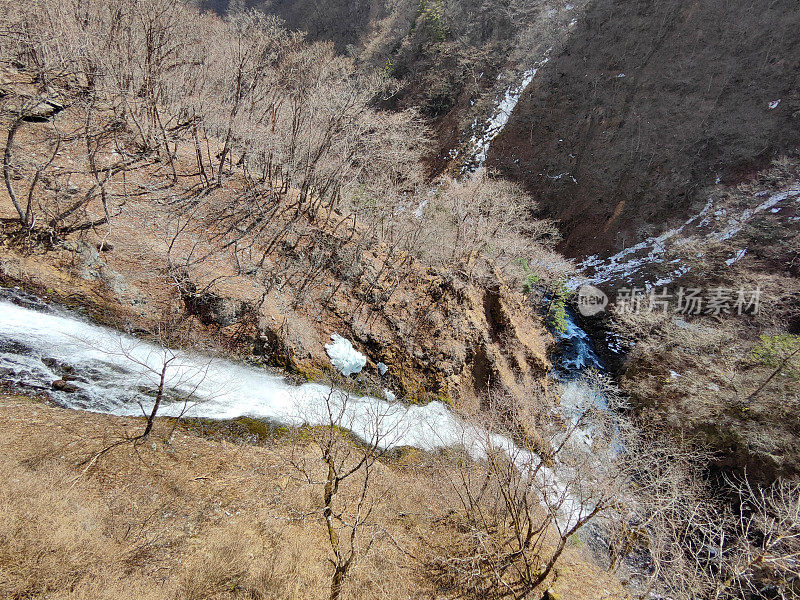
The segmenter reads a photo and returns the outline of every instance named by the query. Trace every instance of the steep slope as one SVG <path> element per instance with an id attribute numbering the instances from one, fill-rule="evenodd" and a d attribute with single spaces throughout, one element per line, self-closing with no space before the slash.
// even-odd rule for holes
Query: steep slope
<path id="1" fill-rule="evenodd" d="M 156 331 L 174 310 L 189 321 L 190 337 L 309 378 L 318 378 L 331 367 L 324 346 L 335 331 L 349 338 L 370 360 L 362 375 L 383 387 L 388 386 L 411 401 L 444 400 L 475 406 L 490 386 L 517 393 L 544 377 L 550 366 L 546 355 L 551 339 L 539 318 L 531 314 L 520 292 L 509 288 L 500 272 L 480 281 L 428 264 L 384 243 L 363 241 L 367 227 L 335 210 L 324 220 L 298 216 L 293 192 L 274 202 L 274 212 L 257 239 L 246 242 L 262 249 L 265 263 L 279 268 L 279 284 L 264 283 L 265 269 L 249 264 L 244 270 L 232 243 L 214 241 L 223 234 L 215 210 L 232 205 L 249 183 L 233 171 L 221 185 L 197 193 L 192 143 L 176 139 L 173 160 L 178 177 L 173 182 L 159 160 L 145 161 L 125 177 L 125 190 L 136 191 L 121 200 L 110 194 L 114 215 L 110 229 L 92 228 L 67 235 L 39 237 L 20 228 L 7 186 L 0 190 L 0 286 L 20 286 L 86 310 L 105 323 L 131 330 Z M 66 107 L 58 113 L 18 127 L 13 155 L 33 159 L 47 155 L 55 130 L 77 128 L 86 118 L 86 108 L 76 90 L 66 85 L 57 96 Z M 72 141 L 57 146 L 57 153 L 39 175 L 49 186 L 37 189 L 41 202 L 58 188 L 58 173 L 69 173 L 71 189 L 93 189 L 86 171 L 86 146 Z M 0 70 L 5 94 L 0 103 L 0 122 L 10 129 L 20 104 L 35 93 L 28 74 L 11 68 Z M 14 165 L 12 189 L 23 189 L 30 166 L 19 159 Z M 379 361 L 389 366 L 385 376 L 376 376 Z M 179 197 L 191 198 L 190 209 L 174 202 Z M 277 232 L 281 241 L 268 245 L 262 241 Z M 109 148 L 97 152 L 106 161 L 113 155 Z"/>
<path id="2" fill-rule="evenodd" d="M 287 472 L 289 455 L 317 461 L 313 448 L 263 429 L 253 436 L 236 423 L 204 438 L 198 435 L 203 427 L 171 429 L 171 423 L 159 423 L 149 444 L 125 445 L 107 454 L 87 471 L 82 462 L 111 442 L 139 430 L 141 421 L 50 407 L 0 391 L 0 423 L 5 433 L 0 442 L 0 464 L 9 480 L 0 489 L 0 597 L 11 598 L 134 599 L 138 600 L 278 598 L 312 600 L 327 598 L 330 585 L 328 543 L 320 517 L 315 516 L 320 490 Z M 428 566 L 438 551 L 459 535 L 458 524 L 450 515 L 458 500 L 451 495 L 435 463 L 423 454 L 408 451 L 375 464 L 371 484 L 382 501 L 369 516 L 382 532 L 351 574 L 345 597 L 355 600 L 442 597 L 441 586 Z M 584 548 L 568 547 L 552 590 L 576 600 L 627 597 L 612 576 L 591 564 Z"/>
<path id="3" fill-rule="evenodd" d="M 705 0 L 657 2 L 653 0 L 595 0 L 586 10 L 561 53 L 553 55 L 521 99 L 503 135 L 494 142 L 488 164 L 524 184 L 540 200 L 549 216 L 562 220 L 563 248 L 571 256 L 620 251 L 678 219 L 698 213 L 705 201 L 695 198 L 695 190 L 718 179 L 725 183 L 738 183 L 779 154 L 800 145 L 800 6 L 792 0 L 764 3 Z"/>
<path id="4" fill-rule="evenodd" d="M 432 170 L 438 172 L 448 168 L 454 155 L 463 158 L 462 146 L 474 135 L 483 135 L 481 124 L 495 111 L 498 98 L 525 78 L 527 72 L 551 51 L 559 49 L 582 12 L 587 0 L 404 0 L 390 4 L 377 0 L 325 0 L 318 2 L 303 0 L 202 0 L 199 7 L 224 15 L 251 7 L 281 18 L 288 28 L 305 32 L 310 40 L 332 42 L 337 52 L 355 57 L 366 70 L 379 69 L 398 83 L 394 92 L 379 100 L 384 107 L 399 110 L 410 108 L 419 109 L 434 127 L 439 142 L 429 158 Z"/>
<path id="5" fill-rule="evenodd" d="M 251 0 L 240 4 L 258 8 L 276 15 L 285 21 L 287 28 L 305 31 L 312 40 L 329 40 L 334 42 L 338 51 L 346 52 L 348 46 L 360 44 L 374 22 L 385 17 L 391 6 L 381 0 L 359 0 L 344 2 L 340 0 Z M 216 0 L 213 9 L 221 13 L 227 11 L 233 3 Z"/>

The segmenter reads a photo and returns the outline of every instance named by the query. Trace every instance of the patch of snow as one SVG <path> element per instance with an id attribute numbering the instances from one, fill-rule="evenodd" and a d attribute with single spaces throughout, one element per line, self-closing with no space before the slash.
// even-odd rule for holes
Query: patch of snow
<path id="1" fill-rule="evenodd" d="M 542 60 L 533 68 L 524 72 L 521 83 L 509 86 L 498 103 L 494 113 L 487 121 L 483 129 L 482 135 L 474 134 L 470 141 L 472 160 L 465 165 L 461 172 L 476 170 L 485 164 L 491 142 L 500 134 L 507 124 L 514 109 L 523 93 L 533 80 L 538 71 L 549 59 L 547 55 L 550 51 L 549 49 Z M 477 120 L 473 124 L 473 129 L 477 129 Z M 502 79 L 502 74 L 498 76 L 498 80 Z"/>
<path id="2" fill-rule="evenodd" d="M 377 371 L 380 376 L 384 376 L 388 371 L 388 367 L 385 363 L 381 362 L 377 362 L 376 367 Z"/>
<path id="3" fill-rule="evenodd" d="M 729 219 L 726 228 L 722 231 L 713 233 L 709 236 L 720 241 L 724 241 L 729 239 L 741 231 L 745 224 L 751 220 L 756 215 L 767 210 L 771 209 L 781 202 L 789 198 L 795 198 L 800 196 L 800 189 L 794 189 L 774 194 L 756 207 L 751 209 L 746 209 L 738 219 L 734 218 Z"/>
<path id="4" fill-rule="evenodd" d="M 714 199 L 710 198 L 701 212 L 690 218 L 682 225 L 629 247 L 605 259 L 600 259 L 595 255 L 587 258 L 578 266 L 582 270 L 589 270 L 591 274 L 586 276 L 581 282 L 597 285 L 613 280 L 629 281 L 650 265 L 662 263 L 669 248 L 681 245 L 685 241 L 681 236 L 691 226 L 693 234 L 701 233 L 704 237 L 718 241 L 726 241 L 738 234 L 755 216 L 766 211 L 776 212 L 780 210 L 779 204 L 788 200 L 800 200 L 800 188 L 795 188 L 772 194 L 759 192 L 755 197 L 764 199 L 756 207 L 744 209 L 740 215 L 729 215 L 727 210 L 714 208 Z M 679 265 L 677 269 L 659 278 L 654 282 L 644 281 L 645 287 L 666 285 L 689 272 L 689 266 Z M 744 257 L 746 250 L 741 250 L 726 262 L 730 265 Z"/>
<path id="5" fill-rule="evenodd" d="M 382 391 L 384 391 L 384 395 L 387 401 L 392 402 L 396 401 L 396 396 L 392 391 L 387 388 L 386 388 Z"/>
<path id="6" fill-rule="evenodd" d="M 729 259 L 725 261 L 728 266 L 730 266 L 736 262 L 742 259 L 746 255 L 747 249 L 740 249 L 735 255 Z"/>
<path id="7" fill-rule="evenodd" d="M 332 344 L 325 344 L 325 349 L 334 368 L 344 376 L 348 376 L 360 372 L 366 364 L 366 357 L 355 349 L 350 341 L 335 333 L 331 335 Z"/>

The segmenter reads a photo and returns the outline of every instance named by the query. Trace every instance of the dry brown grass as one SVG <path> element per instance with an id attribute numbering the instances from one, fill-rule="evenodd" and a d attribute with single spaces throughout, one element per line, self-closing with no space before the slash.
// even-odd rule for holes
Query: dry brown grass
<path id="1" fill-rule="evenodd" d="M 327 598 L 330 573 L 324 529 L 308 512 L 315 500 L 312 489 L 293 479 L 284 458 L 289 450 L 281 440 L 262 447 L 203 439 L 178 430 L 167 443 L 168 424 L 160 423 L 151 441 L 137 447 L 122 446 L 104 457 L 83 477 L 81 462 L 126 431 L 142 426 L 135 419 L 123 419 L 50 407 L 22 398 L 0 393 L 0 466 L 5 477 L 0 490 L 0 598 L 138 598 L 224 599 L 243 598 Z M 413 452 L 379 465 L 378 488 L 391 491 L 377 513 L 382 528 L 392 536 L 381 536 L 374 550 L 352 571 L 344 596 L 353 599 L 403 599 L 441 597 L 425 568 L 432 547 L 445 547 L 454 533 L 446 523 L 447 497 L 427 466 L 432 457 Z M 586 562 L 579 549 L 571 550 L 552 585 L 571 599 L 619 597 L 617 584 Z"/>

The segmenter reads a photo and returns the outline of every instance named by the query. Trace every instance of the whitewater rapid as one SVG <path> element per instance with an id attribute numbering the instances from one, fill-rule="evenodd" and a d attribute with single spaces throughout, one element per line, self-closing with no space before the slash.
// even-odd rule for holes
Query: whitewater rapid
<path id="1" fill-rule="evenodd" d="M 246 416 L 294 426 L 303 424 L 320 425 L 328 422 L 327 397 L 338 408 L 344 400 L 344 394 L 319 383 L 293 384 L 284 376 L 228 360 L 207 357 L 162 347 L 89 322 L 71 314 L 34 310 L 0 299 L 0 373 L 3 379 L 24 388 L 46 390 L 60 404 L 68 408 L 125 416 L 142 416 L 152 408 L 152 397 L 165 362 L 169 361 L 165 374 L 165 402 L 158 411 L 161 416 L 185 416 L 223 420 Z M 462 444 L 469 429 L 441 402 L 432 402 L 424 406 L 409 406 L 367 396 L 348 396 L 341 425 L 368 441 L 379 435 L 383 447 L 411 446 L 428 450 Z M 61 379 L 65 369 L 76 378 L 69 382 L 77 388 L 71 393 L 51 389 L 52 382 Z"/>
<path id="2" fill-rule="evenodd" d="M 284 376 L 229 360 L 171 349 L 90 322 L 82 317 L 36 301 L 36 309 L 0 298 L 0 380 L 26 390 L 47 392 L 57 403 L 67 408 L 123 416 L 144 416 L 150 412 L 163 369 L 165 394 L 157 415 L 177 417 L 181 416 L 225 420 L 246 416 L 290 426 L 331 424 L 346 428 L 362 439 L 387 449 L 408 446 L 428 451 L 459 446 L 476 459 L 485 458 L 490 451 L 504 450 L 521 470 L 534 469 L 543 505 L 558 506 L 556 518 L 561 526 L 568 526 L 592 507 L 581 499 L 586 491 L 561 478 L 572 468 L 564 465 L 558 472 L 541 464 L 541 459 L 527 450 L 516 446 L 512 440 L 464 421 L 440 401 L 421 406 L 404 404 L 368 396 L 349 395 L 321 383 L 293 384 Z M 560 410 L 568 418 L 587 400 L 588 387 L 581 380 L 564 381 Z M 593 454 L 591 430 L 587 429 L 573 441 L 586 452 Z M 53 389 L 53 382 L 67 378 L 72 391 Z M 592 399 L 595 404 L 604 404 L 601 394 Z"/>

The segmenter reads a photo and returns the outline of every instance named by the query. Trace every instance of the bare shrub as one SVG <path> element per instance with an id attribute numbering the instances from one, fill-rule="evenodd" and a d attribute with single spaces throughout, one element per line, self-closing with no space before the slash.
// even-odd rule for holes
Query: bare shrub
<path id="1" fill-rule="evenodd" d="M 619 558 L 642 551 L 648 562 L 644 585 L 637 588 L 637 597 L 650 597 L 653 591 L 680 599 L 701 597 L 727 600 L 766 597 L 786 599 L 796 597 L 800 574 L 797 559 L 800 548 L 800 508 L 797 483 L 781 479 L 766 487 L 751 484 L 746 478 L 729 481 L 716 495 L 699 473 L 705 460 L 700 453 L 680 449 L 680 444 L 636 448 L 637 452 L 652 453 L 654 449 L 658 460 L 650 461 L 648 469 L 635 471 L 633 493 L 625 505 L 628 513 L 611 546 Z M 634 578 L 643 576 L 640 569 Z"/>
<path id="2" fill-rule="evenodd" d="M 384 533 L 373 513 L 383 500 L 381 494 L 376 492 L 374 479 L 380 466 L 378 462 L 399 435 L 399 422 L 393 414 L 399 409 L 395 406 L 375 404 L 373 410 L 368 410 L 366 415 L 357 416 L 358 409 L 352 406 L 356 401 L 347 392 L 331 388 L 317 414 L 310 413 L 302 417 L 313 424 L 300 431 L 300 437 L 314 448 L 314 455 L 310 456 L 302 447 L 290 458 L 290 463 L 303 482 L 316 488 L 321 492 L 321 500 L 311 514 L 322 520 L 329 546 L 330 563 L 334 569 L 331 575 L 329 598 L 335 600 L 340 597 L 351 570 L 367 555 Z M 356 439 L 350 431 L 356 431 L 362 439 Z"/>
<path id="3" fill-rule="evenodd" d="M 540 392 L 523 402 L 508 397 L 492 399 L 488 410 L 463 429 L 463 450 L 442 476 L 458 499 L 453 516 L 461 533 L 451 546 L 440 549 L 440 558 L 433 563 L 444 584 L 469 591 L 468 595 L 482 598 L 527 597 L 547 580 L 560 560 L 568 542 L 589 524 L 612 512 L 627 485 L 627 471 L 617 452 L 619 429 L 611 415 L 596 404 L 598 389 L 587 386 L 578 393 L 567 391 L 561 409 L 554 408 L 552 395 Z"/>

